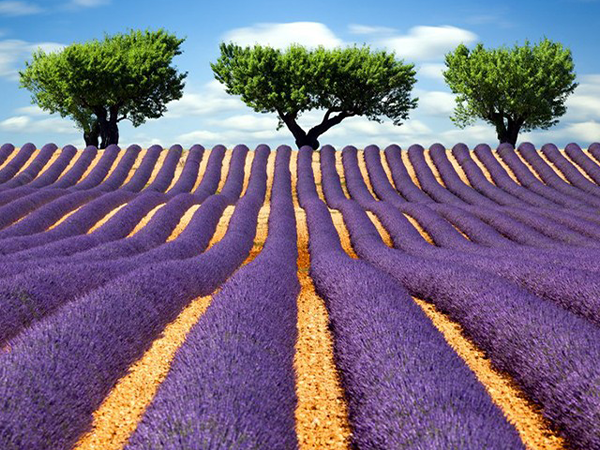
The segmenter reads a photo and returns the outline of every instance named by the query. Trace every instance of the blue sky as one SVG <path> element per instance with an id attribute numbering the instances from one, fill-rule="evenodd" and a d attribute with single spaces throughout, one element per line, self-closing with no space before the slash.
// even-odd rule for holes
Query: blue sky
<path id="1" fill-rule="evenodd" d="M 255 42 L 284 47 L 293 42 L 331 47 L 356 43 L 394 50 L 398 56 L 415 63 L 419 71 L 414 95 L 420 98 L 419 106 L 401 127 L 393 126 L 390 121 L 379 124 L 360 118 L 348 119 L 324 135 L 320 142 L 340 146 L 352 144 L 362 147 L 370 142 L 383 146 L 394 142 L 406 147 L 416 142 L 426 146 L 439 141 L 449 146 L 462 141 L 471 146 L 481 142 L 497 143 L 492 127 L 482 122 L 463 130 L 457 129 L 450 120 L 454 99 L 441 77 L 443 55 L 461 42 L 471 46 L 480 41 L 486 46 L 509 45 L 528 39 L 536 41 L 545 36 L 572 48 L 580 85 L 568 102 L 568 112 L 555 128 L 523 134 L 520 140 L 529 140 L 538 145 L 552 141 L 561 146 L 573 141 L 585 146 L 600 139 L 600 64 L 597 22 L 600 17 L 600 0 L 509 1 L 484 3 L 467 0 L 406 2 L 390 1 L 306 1 L 300 2 L 264 1 L 213 1 L 149 0 L 142 2 L 122 0 L 36 0 L 0 1 L 0 141 L 21 145 L 25 142 L 84 145 L 81 136 L 69 120 L 47 114 L 30 104 L 29 92 L 19 88 L 17 72 L 36 47 L 53 50 L 73 42 L 102 37 L 104 32 L 113 33 L 132 28 L 165 28 L 185 38 L 183 54 L 174 61 L 181 70 L 189 73 L 183 98 L 169 105 L 169 110 L 163 118 L 149 121 L 136 129 L 126 122 L 121 126 L 121 145 L 158 143 L 164 145 L 201 143 L 206 146 L 222 143 L 229 146 L 242 142 L 253 146 L 262 142 L 274 145 L 294 142 L 287 129 L 276 131 L 276 118 L 272 115 L 255 113 L 236 98 L 227 95 L 213 77 L 209 64 L 218 57 L 218 43 L 225 39 L 249 45 Z M 316 111 L 304 116 L 301 122 L 306 125 L 317 124 L 322 113 Z"/>

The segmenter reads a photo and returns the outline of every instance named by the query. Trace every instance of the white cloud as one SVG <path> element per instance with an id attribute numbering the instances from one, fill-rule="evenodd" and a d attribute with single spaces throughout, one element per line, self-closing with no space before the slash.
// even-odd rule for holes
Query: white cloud
<path id="1" fill-rule="evenodd" d="M 45 119 L 35 120 L 30 116 L 24 115 L 20 115 L 11 117 L 0 122 L 0 128 L 4 131 L 18 133 L 46 133 L 69 134 L 78 134 L 80 133 L 75 126 L 72 121 L 60 117 L 52 116 L 48 116 Z"/>
<path id="2" fill-rule="evenodd" d="M 600 75 L 596 74 L 584 75 L 579 78 L 580 84 L 572 95 L 566 100 L 567 113 L 562 120 L 577 121 L 583 121 L 592 119 L 596 119 L 600 120 Z"/>
<path id="3" fill-rule="evenodd" d="M 425 77 L 441 81 L 444 81 L 443 73 L 446 69 L 445 64 L 441 63 L 425 63 L 419 67 L 417 76 L 421 77 Z"/>
<path id="4" fill-rule="evenodd" d="M 23 114 L 29 116 L 46 116 L 49 114 L 48 113 L 36 105 L 29 105 L 31 106 L 21 107 L 16 109 L 15 112 Z"/>
<path id="5" fill-rule="evenodd" d="M 298 43 L 310 48 L 321 46 L 328 48 L 338 47 L 343 45 L 343 41 L 337 37 L 326 25 L 316 22 L 294 22 L 290 23 L 261 23 L 248 27 L 240 28 L 229 31 L 224 37 L 225 42 L 234 42 L 242 46 L 252 46 L 256 44 L 267 45 L 283 49 L 289 47 L 291 44 Z"/>
<path id="6" fill-rule="evenodd" d="M 266 115 L 254 113 L 235 115 L 221 119 L 211 119 L 206 122 L 210 129 L 202 129 L 182 134 L 176 138 L 185 145 L 190 145 L 197 142 L 213 145 L 217 143 L 246 142 L 251 142 L 268 140 L 275 141 L 287 141 L 292 138 L 290 132 L 285 128 L 277 130 L 277 119 L 275 115 Z"/>
<path id="7" fill-rule="evenodd" d="M 36 132 L 49 132 L 63 134 L 79 134 L 81 133 L 76 127 L 74 123 L 70 120 L 65 118 L 59 117 L 49 117 L 49 118 L 37 121 L 34 121 L 31 125 L 31 131 Z"/>
<path id="8" fill-rule="evenodd" d="M 325 136 L 339 137 L 353 135 L 365 135 L 370 137 L 381 136 L 415 136 L 427 134 L 431 132 L 430 128 L 421 121 L 414 119 L 409 120 L 399 126 L 394 125 L 390 120 L 380 123 L 371 121 L 364 117 L 353 117 L 346 120 L 339 125 L 329 130 Z"/>
<path id="9" fill-rule="evenodd" d="M 577 90 L 582 91 L 582 90 L 587 91 L 593 92 L 597 94 L 600 93 L 600 74 L 589 74 L 580 76 L 578 81 L 582 82 L 581 83 Z"/>
<path id="10" fill-rule="evenodd" d="M 49 42 L 31 43 L 25 41 L 11 39 L 13 40 L 4 40 L 0 41 L 0 77 L 5 77 L 14 80 L 18 79 L 18 69 L 23 66 L 24 61 L 31 57 L 32 52 L 40 48 L 47 52 L 53 52 L 65 48 L 61 44 Z"/>
<path id="11" fill-rule="evenodd" d="M 79 135 L 81 133 L 70 119 L 60 117 L 59 115 L 52 115 L 39 108 L 36 104 L 24 107 L 20 107 L 15 110 L 17 114 L 0 122 L 0 130 L 8 132 L 34 134 L 41 133 L 62 134 Z"/>
<path id="12" fill-rule="evenodd" d="M 260 131 L 256 131 L 250 134 L 254 139 L 268 140 L 276 140 L 280 142 L 289 139 L 293 139 L 291 134 L 285 127 L 277 131 L 276 128 L 274 128 Z"/>
<path id="13" fill-rule="evenodd" d="M 212 124 L 224 128 L 229 128 L 244 131 L 269 130 L 271 129 L 275 130 L 277 126 L 277 118 L 273 115 L 241 114 L 243 115 L 234 115 L 222 120 L 214 119 L 209 122 Z"/>
<path id="14" fill-rule="evenodd" d="M 24 41 L 16 40 L 4 40 L 0 42 L 0 76 L 7 77 L 15 79 L 17 74 L 17 70 L 15 66 L 17 65 L 19 60 L 23 55 L 27 45 Z"/>
<path id="15" fill-rule="evenodd" d="M 159 145 L 163 146 L 168 145 L 162 140 L 155 137 L 151 137 L 143 133 L 136 133 L 132 138 L 131 142 L 127 143 L 126 139 L 121 139 L 119 144 L 121 148 L 125 148 L 133 144 L 138 144 L 141 148 L 146 149 L 153 145 Z"/>
<path id="16" fill-rule="evenodd" d="M 437 91 L 426 91 L 422 92 L 415 92 L 415 95 L 419 98 L 418 107 L 419 110 L 431 116 L 443 116 L 447 117 L 451 115 L 455 106 L 455 95 L 449 92 Z"/>
<path id="17" fill-rule="evenodd" d="M 528 141 L 533 142 L 537 145 L 541 145 L 548 142 L 576 142 L 583 146 L 593 142 L 600 142 L 600 122 L 591 120 L 590 121 L 578 122 L 563 124 L 549 130 L 536 130 L 521 134 L 519 141 Z"/>
<path id="18" fill-rule="evenodd" d="M 7 119 L 1 122 L 0 123 L 0 128 L 5 131 L 17 132 L 21 132 L 27 130 L 31 122 L 31 118 L 27 116 L 15 116 Z"/>
<path id="19" fill-rule="evenodd" d="M 587 122 L 573 123 L 569 124 L 562 130 L 557 130 L 560 134 L 560 136 L 565 138 L 565 139 L 577 142 L 577 141 L 600 142 L 600 123 L 593 121 L 585 121 Z"/>
<path id="20" fill-rule="evenodd" d="M 571 112 L 571 116 L 577 116 L 581 118 L 594 117 L 600 117 L 600 97 L 584 95 L 574 95 L 567 100 L 566 104 Z"/>
<path id="21" fill-rule="evenodd" d="M 452 26 L 418 26 L 410 29 L 407 35 L 395 36 L 379 41 L 381 44 L 390 49 L 395 51 L 398 56 L 411 60 L 420 61 L 442 59 L 445 54 L 453 49 L 458 45 L 462 43 L 469 44 L 477 40 L 477 35 L 470 31 Z"/>
<path id="22" fill-rule="evenodd" d="M 200 116 L 213 114 L 217 112 L 225 112 L 235 110 L 241 110 L 246 108 L 245 104 L 237 98 L 226 93 L 222 84 L 215 79 L 203 85 L 199 92 L 194 92 L 187 89 L 184 93 L 181 99 L 172 102 L 167 105 L 168 110 L 163 118 L 179 118 L 189 116 Z"/>
<path id="23" fill-rule="evenodd" d="M 493 127 L 487 124 L 477 124 L 461 129 L 457 128 L 448 130 L 438 134 L 436 139 L 446 145 L 453 145 L 459 142 L 465 142 L 468 144 L 472 145 L 483 142 L 492 144 L 492 143 L 497 142 L 497 136 Z M 435 139 L 435 135 L 431 137 Z"/>
<path id="24" fill-rule="evenodd" d="M 360 35 L 379 34 L 389 34 L 397 31 L 393 28 L 377 26 L 371 26 L 356 24 L 352 24 L 348 26 L 349 33 L 354 34 Z"/>
<path id="25" fill-rule="evenodd" d="M 183 145 L 192 145 L 196 143 L 201 143 L 205 141 L 217 141 L 223 136 L 219 133 L 216 133 L 212 131 L 204 130 L 198 130 L 191 132 L 182 134 L 177 137 L 177 140 Z"/>
<path id="26" fill-rule="evenodd" d="M 42 8 L 34 4 L 28 2 L 22 1 L 0 1 L 0 16 L 6 16 L 13 17 L 20 16 L 37 14 L 42 12 L 44 10 Z"/>
<path id="27" fill-rule="evenodd" d="M 316 109 L 305 112 L 298 118 L 298 122 L 301 127 L 305 129 L 309 129 L 314 126 L 321 122 L 324 116 L 325 112 L 324 110 Z"/>

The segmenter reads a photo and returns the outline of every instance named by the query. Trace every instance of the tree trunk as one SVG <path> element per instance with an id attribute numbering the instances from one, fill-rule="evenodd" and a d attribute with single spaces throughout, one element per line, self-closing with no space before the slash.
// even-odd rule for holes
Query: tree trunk
<path id="1" fill-rule="evenodd" d="M 309 146 L 313 149 L 315 150 L 319 148 L 320 144 L 318 140 L 317 139 L 313 137 L 309 137 L 308 135 L 304 134 L 304 136 L 302 136 L 296 137 L 295 142 L 297 147 L 300 148 L 303 146 Z"/>
<path id="2" fill-rule="evenodd" d="M 286 114 L 279 113 L 281 120 L 285 123 L 287 127 L 294 137 L 296 145 L 299 149 L 303 146 L 308 145 L 312 147 L 310 148 L 317 149 L 319 145 L 318 139 L 317 141 L 316 138 L 310 138 L 304 130 L 299 126 L 294 117 Z"/>
<path id="3" fill-rule="evenodd" d="M 117 123 L 113 121 L 108 121 L 108 125 L 105 136 L 103 138 L 104 142 L 103 147 L 104 149 L 110 145 L 118 145 L 119 139 L 119 132 Z"/>
<path id="4" fill-rule="evenodd" d="M 521 121 L 515 121 L 508 117 L 508 126 L 506 126 L 503 119 L 501 126 L 498 124 L 496 125 L 497 135 L 500 143 L 508 143 L 515 147 L 517 142 L 520 129 L 522 125 Z"/>
<path id="5" fill-rule="evenodd" d="M 99 145 L 100 129 L 97 120 L 94 120 L 88 130 L 84 130 L 84 138 L 86 146 L 95 146 L 97 149 Z"/>
<path id="6" fill-rule="evenodd" d="M 119 137 L 119 133 L 116 115 L 111 115 L 110 119 L 107 119 L 106 111 L 102 111 L 100 114 L 96 113 L 98 117 L 98 123 L 100 132 L 100 136 L 102 140 L 101 144 L 101 148 L 105 148 L 111 145 L 118 145 Z"/>

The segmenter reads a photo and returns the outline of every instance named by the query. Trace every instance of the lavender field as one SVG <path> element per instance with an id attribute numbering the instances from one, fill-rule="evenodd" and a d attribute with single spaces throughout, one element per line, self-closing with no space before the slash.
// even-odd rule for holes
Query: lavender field
<path id="1" fill-rule="evenodd" d="M 525 142 L 518 147 L 477 145 L 389 147 L 295 148 L 201 146 L 85 148 L 5 144 L 0 149 L 0 450 L 293 449 L 600 449 L 600 145 L 537 148 Z"/>

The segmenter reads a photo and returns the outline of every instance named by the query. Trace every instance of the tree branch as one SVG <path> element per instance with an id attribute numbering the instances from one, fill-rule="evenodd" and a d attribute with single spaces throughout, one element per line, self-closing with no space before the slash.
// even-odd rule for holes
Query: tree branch
<path id="1" fill-rule="evenodd" d="M 306 137 L 306 133 L 299 125 L 296 120 L 295 115 L 282 113 L 278 108 L 277 110 L 279 115 L 281 119 L 286 125 L 295 138 L 296 140 L 301 139 Z"/>
<path id="2" fill-rule="evenodd" d="M 338 124 L 343 120 L 348 117 L 356 115 L 355 113 L 350 111 L 341 111 L 340 113 L 332 117 L 327 114 L 326 115 L 321 123 L 314 127 L 310 129 L 307 135 L 316 138 L 327 131 L 332 127 Z"/>
<path id="3" fill-rule="evenodd" d="M 331 118 L 331 114 L 335 112 L 344 112 L 344 110 L 337 108 L 329 108 L 326 112 L 322 120 L 321 124 L 323 124 L 330 120 L 331 119 L 335 119 L 335 117 L 333 118 Z M 347 111 L 345 112 L 352 115 L 354 115 L 354 114 Z"/>

